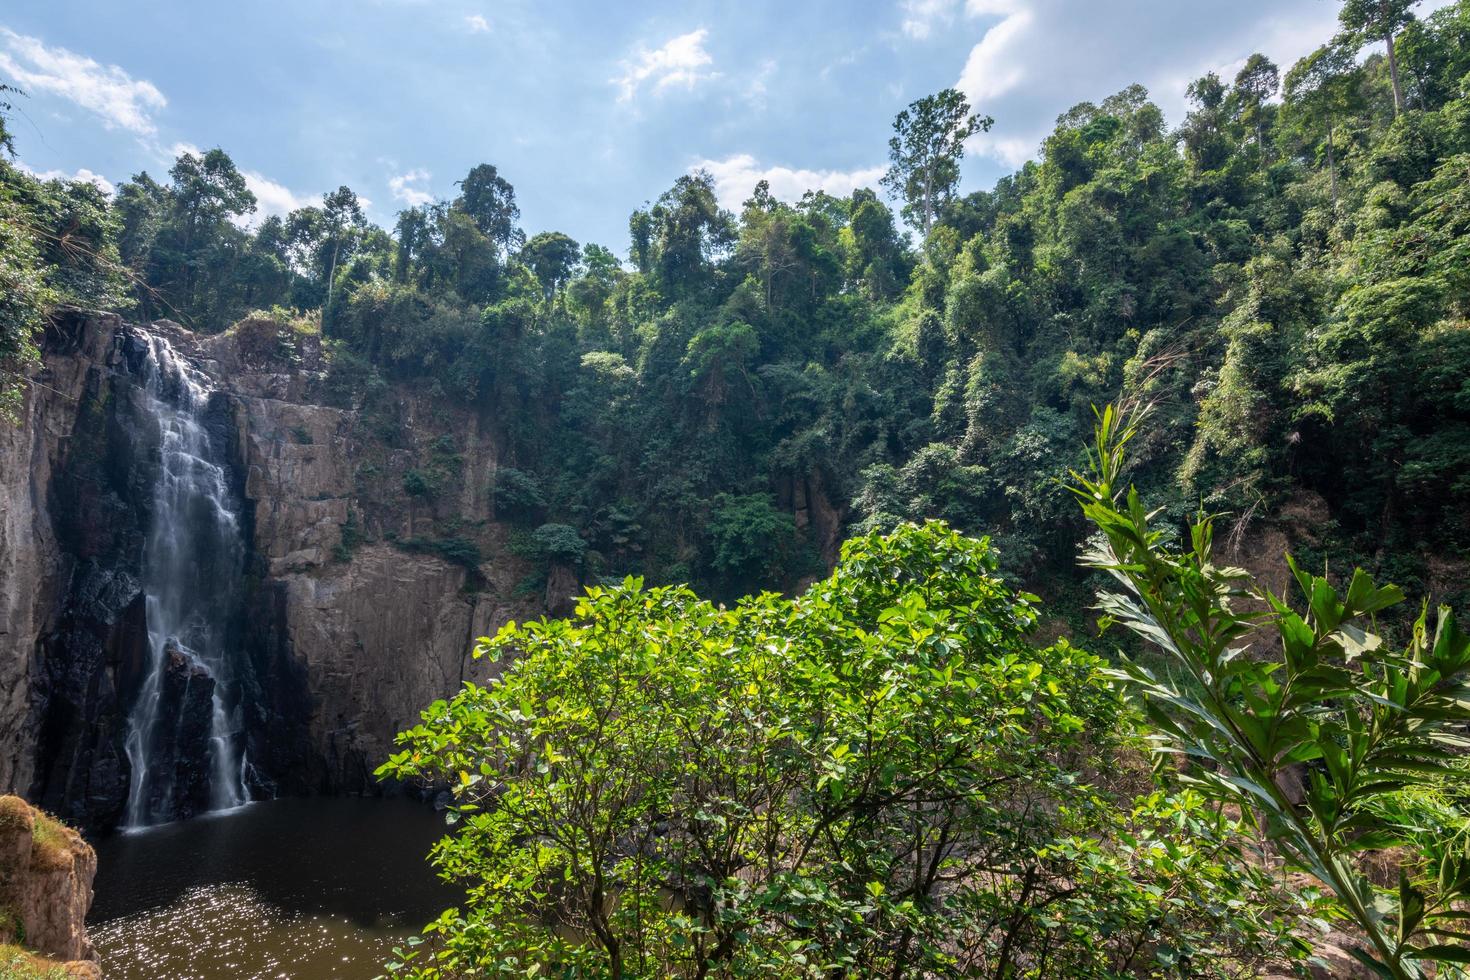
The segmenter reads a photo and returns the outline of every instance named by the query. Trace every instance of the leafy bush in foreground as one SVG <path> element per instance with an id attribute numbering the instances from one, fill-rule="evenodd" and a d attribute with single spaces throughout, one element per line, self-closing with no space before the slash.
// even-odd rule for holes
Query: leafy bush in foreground
<path id="1" fill-rule="evenodd" d="M 1165 677 L 1133 662 L 1112 674 L 1142 699 L 1155 730 L 1157 751 L 1182 755 L 1191 766 L 1184 778 L 1213 800 L 1236 805 L 1256 822 L 1292 868 L 1312 875 L 1334 894 L 1339 913 L 1359 929 L 1367 944 L 1351 952 L 1377 974 L 1392 979 L 1462 976 L 1461 965 L 1469 964 L 1470 818 L 1450 805 L 1431 815 L 1416 794 L 1433 794 L 1437 780 L 1463 778 L 1470 709 L 1470 640 L 1445 606 L 1431 635 L 1426 606 L 1406 647 L 1395 650 L 1372 632 L 1374 614 L 1403 600 L 1396 586 L 1378 588 L 1360 568 L 1343 592 L 1287 560 L 1301 592 L 1297 608 L 1253 582 L 1245 571 L 1214 564 L 1211 519 L 1202 516 L 1191 526 L 1188 544 L 1179 548 L 1122 478 L 1127 447 L 1137 431 L 1110 407 L 1099 414 L 1090 475 L 1074 474 L 1074 491 L 1102 536 L 1086 561 L 1114 577 L 1122 591 L 1102 593 L 1099 609 L 1165 653 L 1176 673 Z M 1378 888 L 1356 859 L 1366 850 L 1388 850 L 1398 880 L 1396 889 Z M 1288 788 L 1297 767 L 1306 767 L 1305 796 L 1295 800 Z M 1280 656 L 1262 656 L 1249 641 L 1262 636 L 1279 644 Z"/>
<path id="2" fill-rule="evenodd" d="M 433 852 L 442 874 L 467 886 L 467 901 L 428 927 L 436 941 L 404 952 L 393 972 L 418 977 L 556 974 L 567 976 L 986 976 L 1257 975 L 1263 963 L 1303 952 L 1288 934 L 1294 908 L 1242 857 L 1234 826 L 1193 791 L 1167 796 L 1128 771 L 1130 721 L 1096 658 L 1062 641 L 1040 648 L 1026 642 L 1035 607 L 1001 583 L 990 547 L 933 523 L 850 540 L 833 575 L 794 600 L 763 594 L 728 610 L 700 600 L 686 588 L 646 588 L 637 580 L 587 591 L 572 619 L 508 625 L 476 654 L 514 657 L 501 678 L 432 705 L 380 773 L 399 778 L 446 778 L 455 789 L 458 826 Z"/>

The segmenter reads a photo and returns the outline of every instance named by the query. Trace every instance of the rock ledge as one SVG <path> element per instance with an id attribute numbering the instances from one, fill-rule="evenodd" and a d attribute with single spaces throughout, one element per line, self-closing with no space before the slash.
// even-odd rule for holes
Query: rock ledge
<path id="1" fill-rule="evenodd" d="M 92 885 L 97 866 L 96 852 L 77 833 L 16 796 L 0 796 L 0 966 L 6 966 L 7 945 L 23 947 L 46 959 L 34 959 L 35 971 L 61 965 L 74 977 L 102 977 L 95 953 L 85 930 L 85 917 L 93 897 Z"/>

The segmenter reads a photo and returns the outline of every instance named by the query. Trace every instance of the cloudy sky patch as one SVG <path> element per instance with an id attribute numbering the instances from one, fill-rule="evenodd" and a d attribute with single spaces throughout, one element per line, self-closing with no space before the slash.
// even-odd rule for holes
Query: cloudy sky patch
<path id="1" fill-rule="evenodd" d="M 345 8 L 328 0 L 257 0 L 248 5 L 100 0 L 9 0 L 0 11 L 0 80 L 25 89 L 12 122 L 20 158 L 37 170 L 115 185 L 141 169 L 163 179 L 173 143 L 227 149 L 261 201 L 255 219 L 319 200 L 322 192 L 346 184 L 371 201 L 369 217 L 390 227 L 398 209 L 444 196 L 473 165 L 490 161 L 515 185 L 529 231 L 552 229 L 627 252 L 627 215 L 695 167 L 714 173 L 722 202 L 737 207 L 760 178 L 780 197 L 795 198 L 810 185 L 841 194 L 881 176 L 893 117 L 907 103 L 948 86 L 959 86 L 996 125 L 972 143 L 962 189 L 982 189 L 1032 156 L 1059 114 L 1079 101 L 1098 101 L 1135 81 L 1147 86 L 1173 126 L 1182 118 L 1187 83 L 1209 69 L 1230 73 L 1256 50 L 1287 66 L 1333 33 L 1336 3 L 1326 0 L 779 0 L 543 4 L 526 0 L 378 0 Z M 1425 0 L 1421 14 L 1448 0 Z"/>

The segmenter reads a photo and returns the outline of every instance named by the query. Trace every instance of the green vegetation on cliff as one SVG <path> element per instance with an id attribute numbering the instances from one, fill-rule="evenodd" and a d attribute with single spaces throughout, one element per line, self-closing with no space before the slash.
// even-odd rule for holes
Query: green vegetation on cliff
<path id="1" fill-rule="evenodd" d="M 325 391 L 335 403 L 362 407 L 386 443 L 397 439 L 396 384 L 479 409 L 514 485 L 494 489 L 495 512 L 531 532 L 544 523 L 575 530 L 584 581 L 641 573 L 653 581 L 688 581 L 726 599 L 763 586 L 792 587 L 832 560 L 842 534 L 931 516 L 995 538 L 1006 569 L 1055 595 L 1066 587 L 1081 526 L 1057 484 L 1089 428 L 1091 403 L 1154 402 L 1154 426 L 1137 449 L 1138 482 L 1180 518 L 1200 501 L 1229 511 L 1231 541 L 1268 522 L 1285 506 L 1313 515 L 1304 557 L 1361 562 L 1421 594 L 1455 587 L 1425 556 L 1458 559 L 1470 508 L 1470 337 L 1465 318 L 1470 295 L 1470 5 L 1461 0 L 1418 19 L 1409 4 L 1347 4 L 1340 34 L 1287 72 L 1256 55 L 1231 80 L 1208 75 L 1189 86 L 1190 114 L 1172 130 L 1140 86 L 1064 112 L 1037 159 L 989 190 L 962 194 L 956 166 L 965 135 L 987 124 L 952 91 L 916 103 L 897 118 L 889 179 L 915 237 L 872 190 L 781 203 L 759 185 L 737 215 L 720 208 L 708 175 L 690 174 L 630 218 L 627 256 L 556 233 L 523 234 L 513 186 L 491 165 L 474 167 L 453 199 L 403 210 L 392 233 L 369 224 L 350 189 L 242 231 L 255 201 L 224 151 L 181 156 L 163 183 L 143 173 L 121 185 L 110 206 L 86 185 L 36 181 L 0 163 L 7 303 L 0 315 L 0 363 L 12 393 L 41 309 L 112 302 L 118 274 L 128 277 L 134 313 L 219 331 L 254 309 L 317 311 L 334 353 Z M 407 492 L 434 493 L 431 468 L 403 473 Z"/>
<path id="2" fill-rule="evenodd" d="M 37 956 L 16 945 L 0 943 L 0 980 L 73 980 L 77 976 L 61 963 Z"/>
<path id="3" fill-rule="evenodd" d="M 468 890 L 463 907 L 447 910 L 389 969 L 426 980 L 464 975 L 1033 977 L 1246 976 L 1301 970 L 1328 928 L 1370 974 L 1395 979 L 1457 976 L 1470 958 L 1462 919 L 1470 885 L 1470 814 L 1463 788 L 1470 716 L 1470 640 L 1444 607 L 1431 634 L 1426 609 L 1403 650 L 1372 632 L 1374 616 L 1403 599 L 1357 570 L 1344 591 L 1291 565 L 1299 594 L 1277 597 L 1240 570 L 1215 564 L 1211 519 L 1199 517 L 1182 548 L 1120 477 L 1137 430 L 1108 409 L 1100 416 L 1089 475 L 1074 475 L 1072 490 L 1100 537 L 1087 559 L 1121 587 L 1099 595 L 1102 611 L 1143 638 L 1162 666 L 1126 661 L 1117 669 L 1065 642 L 1035 643 L 1036 599 L 1007 589 L 987 541 L 964 538 L 938 522 L 851 538 L 833 575 L 790 600 L 766 592 L 725 609 L 680 587 L 646 588 L 639 579 L 588 591 L 570 619 L 507 625 L 475 653 L 510 660 L 502 675 L 430 706 L 379 774 L 448 783 L 456 827 L 434 850 L 433 863 Z"/>

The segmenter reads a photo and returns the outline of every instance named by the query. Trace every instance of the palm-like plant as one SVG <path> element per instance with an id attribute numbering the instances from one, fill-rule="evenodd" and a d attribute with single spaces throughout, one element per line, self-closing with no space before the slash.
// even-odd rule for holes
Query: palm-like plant
<path id="1" fill-rule="evenodd" d="M 1073 472 L 1070 487 L 1099 533 L 1083 561 L 1108 573 L 1122 588 L 1099 594 L 1099 610 L 1162 651 L 1174 669 L 1165 677 L 1125 658 L 1112 675 L 1138 696 L 1155 730 L 1156 750 L 1189 758 L 1182 777 L 1219 801 L 1235 804 L 1277 848 L 1288 866 L 1320 880 L 1368 942 L 1352 953 L 1384 978 L 1416 978 L 1432 963 L 1441 978 L 1470 963 L 1470 854 L 1461 835 L 1409 826 L 1395 800 L 1404 790 L 1463 773 L 1454 762 L 1470 745 L 1470 640 L 1443 606 L 1431 637 L 1426 606 L 1405 649 L 1391 651 L 1374 631 L 1374 614 L 1404 599 L 1397 587 L 1377 587 L 1360 568 L 1343 592 L 1290 563 L 1300 591 L 1300 610 L 1253 582 L 1247 572 L 1214 563 L 1211 520 L 1203 514 L 1190 525 L 1188 547 L 1178 546 L 1121 478 L 1139 414 L 1126 422 L 1112 406 L 1099 413 L 1088 474 Z M 1360 851 L 1388 848 L 1400 856 L 1397 892 L 1375 887 L 1355 860 Z M 1286 788 L 1291 767 L 1306 770 L 1306 792 L 1299 803 Z M 1279 655 L 1261 656 L 1250 640 L 1275 635 Z"/>

